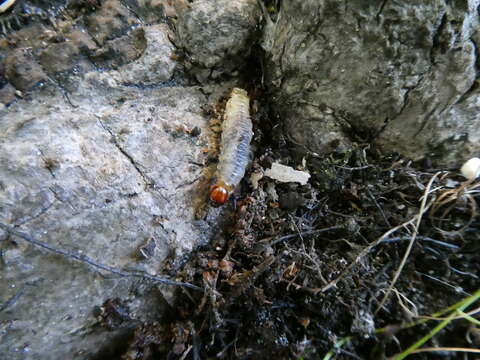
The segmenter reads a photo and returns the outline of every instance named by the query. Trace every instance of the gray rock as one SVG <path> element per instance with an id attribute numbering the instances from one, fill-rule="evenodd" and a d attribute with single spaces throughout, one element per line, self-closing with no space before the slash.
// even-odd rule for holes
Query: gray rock
<path id="1" fill-rule="evenodd" d="M 14 86 L 8 83 L 7 82 L 0 90 L 0 103 L 4 105 L 8 104 L 14 101 L 15 99 L 15 94 L 16 90 Z"/>
<path id="2" fill-rule="evenodd" d="M 205 136 L 192 137 L 186 133 L 177 134 L 175 128 L 207 128 L 207 119 L 200 114 L 205 98 L 197 88 L 165 88 L 149 91 L 116 88 L 111 96 L 94 90 L 97 86 L 91 86 L 89 96 L 71 97 L 78 108 L 72 109 L 59 93 L 36 97 L 32 102 L 20 101 L 2 113 L 0 146 L 1 222 L 9 224 L 53 246 L 82 253 L 103 264 L 123 269 L 128 268 L 155 274 L 159 272 L 167 255 L 173 253 L 179 256 L 210 237 L 206 226 L 194 221 L 196 197 L 201 196 L 204 153 L 200 150 L 208 144 Z M 3 267 L 0 276 L 0 290 L 2 304 L 22 290 L 22 296 L 0 314 L 0 322 L 4 327 L 0 349 L 10 359 L 55 359 L 65 357 L 82 359 L 99 348 L 94 343 L 105 342 L 113 335 L 101 335 L 90 328 L 95 319 L 91 314 L 92 308 L 110 298 L 134 299 L 135 284 L 108 274 L 101 276 L 87 266 L 45 252 L 12 237 L 15 242 L 3 240 Z M 138 250 L 150 238 L 157 243 L 154 256 L 144 261 L 138 258 Z M 141 301 L 132 309 L 144 316 L 153 310 L 143 310 Z M 13 329 L 11 323 L 20 321 L 25 326 Z"/>
<path id="3" fill-rule="evenodd" d="M 128 34 L 105 42 L 104 46 L 103 46 L 90 55 L 92 62 L 97 66 L 101 68 L 117 68 L 120 66 L 133 62 L 141 56 L 147 47 L 147 42 L 145 36 L 144 28 L 137 28 Z"/>
<path id="4" fill-rule="evenodd" d="M 85 24 L 88 31 L 98 44 L 104 45 L 106 41 L 117 38 L 125 34 L 131 26 L 139 22 L 129 10 L 129 9 L 122 5 L 121 0 L 107 0 L 101 2 L 101 6 L 99 10 L 85 17 Z"/>
<path id="5" fill-rule="evenodd" d="M 77 45 L 69 41 L 49 45 L 48 48 L 43 51 L 40 56 L 40 63 L 43 68 L 48 73 L 52 75 L 58 72 L 68 71 L 75 67 L 80 49 Z"/>
<path id="6" fill-rule="evenodd" d="M 170 31 L 167 26 L 163 24 L 147 26 L 144 30 L 147 43 L 147 47 L 141 57 L 136 61 L 126 65 L 119 71 L 113 71 L 108 74 L 121 83 L 141 85 L 151 85 L 161 83 L 169 80 L 173 75 L 176 64 L 172 59 L 174 56 L 174 47 L 169 38 Z"/>
<path id="7" fill-rule="evenodd" d="M 191 62 L 199 68 L 193 70 L 200 80 L 205 80 L 207 76 L 217 77 L 226 72 L 230 73 L 241 68 L 249 54 L 253 43 L 252 39 L 260 16 L 260 9 L 256 0 L 200 0 L 192 3 L 189 8 L 181 12 L 176 26 L 178 45 L 186 51 Z"/>
<path id="8" fill-rule="evenodd" d="M 284 121 L 291 140 L 303 150 L 319 153 L 330 151 L 333 145 L 344 147 L 351 139 L 352 133 L 374 142 L 387 151 L 397 151 L 414 159 L 420 159 L 427 156 L 444 165 L 457 165 L 480 150 L 478 139 L 480 133 L 478 75 L 478 60 L 477 37 L 479 0 L 466 3 L 437 1 L 392 2 L 388 1 L 306 1 L 294 0 L 282 3 L 276 22 L 265 28 L 263 45 L 266 50 L 266 75 L 275 109 Z"/>
<path id="9" fill-rule="evenodd" d="M 27 60 L 41 75 L 43 66 L 52 74 L 66 71 L 66 76 L 47 81 L 43 87 L 27 92 L 25 97 L 0 108 L 0 221 L 54 247 L 85 255 L 100 263 L 124 270 L 160 274 L 167 256 L 175 264 L 194 247 L 209 240 L 212 233 L 217 231 L 216 222 L 220 210 L 212 210 L 206 220 L 196 219 L 198 207 L 206 202 L 209 181 L 204 150 L 209 144 L 208 118 L 203 109 L 208 100 L 199 87 L 178 87 L 172 78 L 176 63 L 172 57 L 173 47 L 169 40 L 166 26 L 160 24 L 143 28 L 146 46 L 140 57 L 113 70 L 102 72 L 83 66 L 84 73 L 67 69 L 78 60 L 85 61 L 82 52 L 71 51 L 56 62 L 47 61 L 56 47 L 39 43 Z M 156 318 L 169 307 L 167 301 L 173 294 L 172 288 L 152 287 L 152 283 L 117 276 L 44 250 L 0 230 L 0 353 L 7 359 L 86 359 L 98 354 L 108 344 L 124 340 L 132 324 L 127 321 L 111 332 L 99 326 L 93 309 L 109 299 L 118 298 L 129 307 L 131 316 L 139 320 Z M 27 89 L 39 80 L 24 69 L 20 71 L 8 70 L 8 80 L 11 73 L 22 78 L 12 84 Z M 73 41 L 83 37 L 66 35 L 68 44 L 88 44 L 88 41 Z M 6 64 L 9 70 L 25 65 L 21 62 Z M 151 250 L 148 257 L 140 256 L 147 243 Z M 0 48 L 7 56 L 10 50 Z M 42 63 L 37 62 L 37 49 Z"/>
<path id="10" fill-rule="evenodd" d="M 18 90 L 23 91 L 27 90 L 47 80 L 47 76 L 40 65 L 36 61 L 30 49 L 26 48 L 17 49 L 9 56 L 5 60 L 4 66 L 5 70 L 5 76 L 8 81 L 15 86 Z"/>
<path id="11" fill-rule="evenodd" d="M 167 2 L 177 3 L 186 2 L 189 0 L 128 0 L 128 7 L 143 23 L 148 24 L 155 24 L 161 22 L 165 20 L 165 7 Z"/>

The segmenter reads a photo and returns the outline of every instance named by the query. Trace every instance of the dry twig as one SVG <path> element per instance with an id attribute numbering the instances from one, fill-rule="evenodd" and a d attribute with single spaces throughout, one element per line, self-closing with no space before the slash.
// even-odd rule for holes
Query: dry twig
<path id="1" fill-rule="evenodd" d="M 430 190 L 433 183 L 438 176 L 442 172 L 438 172 L 432 176 L 425 190 L 422 200 L 419 212 L 416 216 L 416 220 L 411 239 L 399 266 L 395 273 L 394 277 L 387 290 L 379 305 L 374 313 L 375 314 L 381 309 L 388 298 L 405 265 L 407 259 L 413 247 L 423 215 L 428 209 L 433 202 L 427 205 L 427 201 Z"/>

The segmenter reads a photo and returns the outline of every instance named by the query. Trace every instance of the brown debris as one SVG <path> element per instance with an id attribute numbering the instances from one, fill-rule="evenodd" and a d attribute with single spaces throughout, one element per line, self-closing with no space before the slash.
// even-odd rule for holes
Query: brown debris
<path id="1" fill-rule="evenodd" d="M 345 159 L 311 160 L 320 171 L 311 169 L 311 183 L 304 186 L 293 184 L 279 184 L 267 178 L 259 179 L 256 187 L 237 201 L 233 221 L 227 228 L 226 239 L 214 242 L 196 255 L 196 260 L 184 269 L 206 289 L 197 306 L 182 306 L 182 316 L 189 320 L 203 342 L 196 346 L 192 336 L 180 344 L 168 348 L 180 357 L 190 349 L 191 354 L 229 358 L 263 358 L 274 354 L 281 359 L 300 357 L 307 359 L 322 358 L 342 336 L 352 335 L 352 340 L 336 351 L 364 359 L 367 355 L 364 350 L 378 345 L 383 357 L 398 351 L 394 338 L 407 345 L 415 334 L 398 325 L 403 321 L 412 321 L 418 307 L 422 313 L 432 312 L 460 300 L 455 290 L 445 294 L 446 286 L 460 286 L 467 291 L 474 291 L 480 271 L 474 264 L 479 255 L 460 253 L 460 244 L 472 244 L 473 229 L 480 227 L 475 211 L 478 184 L 456 182 L 456 175 L 444 173 L 433 178 L 433 172 L 417 171 L 406 161 L 382 157 L 360 150 Z M 402 270 L 401 261 L 414 230 L 419 230 Z M 385 328 L 384 337 L 368 342 L 365 337 L 370 336 L 381 326 Z M 386 292 L 394 277 L 398 278 L 391 296 L 386 297 Z M 386 302 L 378 313 L 373 312 L 385 296 Z M 444 231 L 446 222 L 455 228 L 456 232 Z M 420 204 L 425 192 L 430 193 L 424 207 Z M 469 341 L 474 341 L 476 332 L 469 329 Z M 260 163 L 254 163 L 252 171 L 259 171 Z M 421 212 L 426 214 L 414 228 Z M 296 206 L 287 206 L 286 201 L 294 201 Z M 280 196 L 280 206 L 275 197 Z"/>

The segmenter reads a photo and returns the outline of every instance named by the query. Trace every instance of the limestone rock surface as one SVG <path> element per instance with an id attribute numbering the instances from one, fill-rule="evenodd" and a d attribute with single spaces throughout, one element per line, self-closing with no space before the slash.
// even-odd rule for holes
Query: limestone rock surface
<path id="1" fill-rule="evenodd" d="M 231 76 L 243 68 L 246 58 L 250 55 L 251 47 L 254 42 L 254 38 L 260 14 L 260 9 L 257 0 L 199 0 L 194 2 L 187 8 L 179 13 L 179 18 L 176 26 L 179 46 L 186 51 L 194 68 L 194 73 L 200 81 L 204 81 L 210 77 L 215 78 L 222 74 Z"/>
<path id="2" fill-rule="evenodd" d="M 152 5 L 107 0 L 98 8 L 66 9 L 73 18 L 59 21 L 54 29 L 50 24 L 34 22 L 0 40 L 0 222 L 53 247 L 92 259 L 98 263 L 128 272 L 145 273 L 175 280 L 176 270 L 195 247 L 208 241 L 217 230 L 217 209 L 201 220 L 196 217 L 198 205 L 206 201 L 209 179 L 206 173 L 210 132 L 209 117 L 204 110 L 210 100 L 202 88 L 185 80 L 179 70 L 171 37 L 173 33 L 158 7 L 156 12 L 148 12 Z M 157 319 L 169 308 L 174 289 L 137 278 L 125 278 L 49 252 L 0 229 L 0 357 L 11 359 L 75 359 L 100 358 L 109 353 L 109 346 L 127 340 L 135 321 Z M 108 331 L 99 319 L 98 311 L 104 302 L 121 303 L 127 315 L 114 330 Z M 147 24 L 132 11 L 143 7 L 151 23 Z M 219 93 L 228 93 L 228 86 L 216 84 L 211 86 Z M 165 270 L 166 261 L 170 264 L 170 272 Z M 150 251 L 142 251 L 147 243 Z"/>
<path id="3" fill-rule="evenodd" d="M 263 46 L 266 50 L 266 72 L 275 110 L 284 121 L 287 135 L 300 149 L 320 153 L 347 147 L 352 139 L 372 141 L 387 151 L 394 151 L 417 160 L 427 157 L 444 166 L 460 166 L 461 162 L 480 152 L 480 113 L 479 64 L 479 0 L 446 2 L 441 0 L 400 2 L 380 0 L 376 1 L 294 0 L 282 2 L 274 23 L 265 27 Z"/>

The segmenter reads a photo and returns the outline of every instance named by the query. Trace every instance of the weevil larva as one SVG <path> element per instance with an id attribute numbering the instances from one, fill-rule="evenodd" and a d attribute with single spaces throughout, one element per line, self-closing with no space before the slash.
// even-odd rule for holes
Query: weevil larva
<path id="1" fill-rule="evenodd" d="M 239 88 L 234 88 L 226 105 L 222 127 L 222 131 L 219 161 L 217 167 L 216 184 L 211 188 L 210 195 L 210 199 L 219 205 L 223 204 L 227 201 L 229 196 L 244 176 L 249 159 L 250 151 L 250 145 L 253 134 L 249 110 L 250 102 L 247 92 Z"/>

